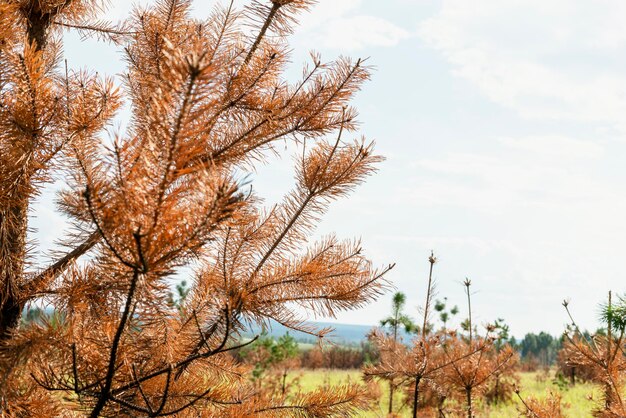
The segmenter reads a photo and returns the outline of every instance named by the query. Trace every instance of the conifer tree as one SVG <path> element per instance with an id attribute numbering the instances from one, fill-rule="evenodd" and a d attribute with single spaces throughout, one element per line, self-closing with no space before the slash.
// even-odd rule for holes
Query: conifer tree
<path id="1" fill-rule="evenodd" d="M 333 200 L 346 196 L 373 171 L 382 158 L 373 153 L 372 142 L 345 140 L 357 127 L 356 112 L 348 103 L 370 73 L 363 61 L 344 58 L 325 63 L 314 53 L 299 82 L 289 83 L 283 75 L 289 59 L 287 40 L 298 14 L 312 7 L 313 0 L 253 0 L 240 11 L 232 3 L 215 7 L 204 20 L 190 17 L 191 0 L 158 0 L 144 8 L 136 8 L 130 17 L 117 25 L 98 20 L 96 0 L 0 0 L 0 414 L 7 416 L 183 416 L 342 416 L 367 407 L 364 389 L 357 385 L 296 395 L 288 400 L 256 395 L 248 383 L 249 366 L 235 363 L 229 352 L 244 344 L 237 335 L 251 324 L 274 321 L 321 338 L 329 332 L 307 326 L 305 312 L 326 316 L 367 304 L 384 290 L 386 268 L 377 271 L 363 255 L 359 241 L 343 241 L 331 235 L 311 244 L 312 229 Z M 49 265 L 31 264 L 28 228 L 30 203 L 47 184 L 59 177 L 65 181 L 56 206 L 69 220 L 73 229 Z M 276 150 L 275 143 L 287 140 L 299 146 L 295 187 L 279 204 L 268 208 L 238 180 L 237 174 L 252 168 Z M 73 30 L 111 42 L 122 51 L 127 67 L 121 79 L 102 77 L 95 70 L 77 71 L 62 62 L 62 30 Z M 194 269 L 187 296 L 177 304 L 168 303 L 172 278 L 186 266 Z M 35 302 L 46 305 L 54 313 L 20 327 L 23 307 Z M 106 130 L 124 103 L 129 107 L 128 130 L 107 137 Z"/>
<path id="2" fill-rule="evenodd" d="M 381 328 L 382 327 L 390 329 L 391 344 L 394 345 L 402 344 L 400 336 L 400 342 L 398 332 L 398 331 L 404 329 L 405 333 L 410 333 L 417 331 L 417 327 L 409 316 L 402 312 L 406 301 L 406 297 L 404 293 L 400 292 L 396 292 L 393 296 L 392 301 L 392 312 L 390 316 L 380 321 Z M 389 378 L 389 398 L 388 413 L 393 414 L 394 392 L 398 383 L 395 378 Z"/>
<path id="3" fill-rule="evenodd" d="M 561 354 L 564 358 L 566 365 L 582 371 L 592 382 L 596 383 L 602 387 L 602 405 L 597 405 L 592 414 L 596 417 L 611 417 L 624 416 L 626 412 L 626 403 L 623 398 L 623 391 L 626 384 L 626 359 L 624 355 L 626 328 L 626 301 L 620 297 L 616 303 L 612 299 L 612 292 L 609 292 L 607 304 L 601 306 L 602 319 L 606 326 L 606 333 L 587 336 L 580 329 L 574 320 L 569 308 L 569 302 L 564 300 L 563 305 L 571 321 L 570 325 L 564 334 L 565 340 Z"/>

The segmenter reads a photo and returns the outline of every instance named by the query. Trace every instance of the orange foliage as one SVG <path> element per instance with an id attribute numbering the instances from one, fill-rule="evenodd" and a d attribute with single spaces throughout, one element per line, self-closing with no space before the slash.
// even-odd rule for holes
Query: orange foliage
<path id="1" fill-rule="evenodd" d="M 567 367 L 581 370 L 583 375 L 591 381 L 600 385 L 603 389 L 602 396 L 604 402 L 592 412 L 595 417 L 609 418 L 626 416 L 626 404 L 622 395 L 626 384 L 626 378 L 624 374 L 626 370 L 626 357 L 624 357 L 624 343 L 625 329 L 623 321 L 612 308 L 610 291 L 606 311 L 607 335 L 597 335 L 587 338 L 572 319 L 573 330 L 564 334 L 565 338 L 562 351 L 562 356 Z M 572 318 L 568 306 L 568 302 L 563 303 L 568 315 Z M 614 321 L 620 329 L 613 332 Z"/>
<path id="2" fill-rule="evenodd" d="M 230 5 L 215 8 L 205 20 L 189 17 L 190 0 L 159 0 L 147 8 L 137 8 L 127 20 L 116 25 L 95 20 L 96 0 L 1 0 L 0 5 L 0 370 L 1 413 L 16 417 L 28 410 L 40 416 L 254 416 L 344 416 L 367 407 L 370 393 L 364 386 L 352 385 L 283 397 L 256 393 L 246 377 L 250 367 L 234 362 L 228 352 L 242 344 L 238 334 L 251 323 L 266 323 L 270 318 L 288 327 L 322 337 L 330 330 L 316 330 L 303 323 L 302 311 L 328 316 L 369 303 L 384 290 L 386 269 L 376 270 L 363 255 L 359 243 L 329 236 L 314 244 L 308 242 L 315 225 L 332 200 L 346 196 L 372 172 L 381 159 L 366 140 L 345 141 L 343 137 L 357 129 L 356 112 L 348 103 L 370 73 L 362 61 L 343 58 L 325 64 L 316 54 L 298 82 L 288 83 L 283 76 L 288 60 L 287 38 L 297 14 L 311 7 L 313 0 L 281 0 L 253 1 L 241 11 Z M 62 242 L 70 249 L 47 265 L 30 267 L 26 262 L 30 249 L 26 246 L 29 204 L 45 184 L 63 174 L 66 186 L 59 199 L 59 209 L 70 219 L 75 231 Z M 264 208 L 260 199 L 238 182 L 236 176 L 273 152 L 278 141 L 293 141 L 299 148 L 295 189 L 273 208 Z M 120 84 L 91 72 L 76 72 L 61 66 L 61 29 L 77 30 L 118 44 L 128 65 Z M 191 292 L 179 309 L 166 302 L 172 276 L 191 265 L 195 270 Z M 125 99 L 130 109 L 129 128 L 109 141 L 101 139 Z M 46 303 L 55 313 L 26 326 L 18 326 L 23 307 L 34 301 Z"/>
<path id="3" fill-rule="evenodd" d="M 600 385 L 603 389 L 603 396 L 604 404 L 598 407 L 594 412 L 595 417 L 617 417 L 626 415 L 626 406 L 622 395 L 626 380 L 624 374 L 626 370 L 626 359 L 620 349 L 623 345 L 622 341 L 610 340 L 605 336 L 595 336 L 589 341 L 577 336 L 568 338 L 564 343 L 562 350 L 566 365 L 579 371 L 591 381 Z"/>
<path id="4" fill-rule="evenodd" d="M 387 380 L 397 387 L 404 387 L 407 393 L 406 402 L 410 405 L 413 417 L 424 416 L 440 416 L 459 411 L 447 411 L 446 399 L 456 400 L 458 404 L 464 404 L 463 414 L 469 418 L 474 416 L 473 401 L 494 388 L 489 385 L 492 381 L 497 384 L 499 379 L 512 376 L 519 359 L 518 353 L 508 345 L 498 350 L 494 347 L 493 338 L 488 335 L 483 338 L 474 335 L 469 287 L 472 283 L 467 279 L 465 283 L 468 300 L 468 336 L 461 336 L 453 332 L 428 333 L 427 321 L 432 293 L 432 268 L 437 260 L 431 253 L 429 260 L 431 265 L 422 331 L 409 346 L 379 332 L 372 333 L 371 340 L 379 350 L 380 358 L 376 364 L 365 366 L 363 372 L 366 380 L 379 379 Z M 494 330 L 494 326 L 487 326 L 488 333 Z"/>
<path id="5" fill-rule="evenodd" d="M 559 393 L 548 391 L 547 397 L 543 400 L 540 400 L 534 397 L 522 398 L 520 397 L 525 409 L 522 413 L 529 418 L 563 418 L 566 416 L 563 411 L 563 408 L 568 406 L 562 403 L 561 396 Z"/>

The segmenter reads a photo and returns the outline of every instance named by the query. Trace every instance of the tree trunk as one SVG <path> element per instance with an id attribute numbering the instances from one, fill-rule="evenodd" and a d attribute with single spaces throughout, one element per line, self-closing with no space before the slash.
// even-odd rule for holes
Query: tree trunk
<path id="1" fill-rule="evenodd" d="M 496 377 L 495 382 L 494 396 L 496 404 L 497 403 L 501 400 L 500 387 L 500 377 L 499 373 Z"/>
<path id="2" fill-rule="evenodd" d="M 420 377 L 416 377 L 415 382 L 415 386 L 413 400 L 413 418 L 417 418 L 418 407 L 419 393 L 419 386 L 421 378 Z"/>
<path id="3" fill-rule="evenodd" d="M 609 317 L 607 323 L 607 343 L 605 365 L 605 371 L 607 375 L 611 375 L 609 369 L 611 367 L 612 343 L 612 317 Z M 613 387 L 609 380 L 605 385 L 605 411 L 611 411 L 612 403 L 614 395 Z M 608 312 L 612 312 L 612 293 L 613 292 L 609 291 L 608 296 Z"/>
<path id="4" fill-rule="evenodd" d="M 19 289 L 23 274 L 26 244 L 28 200 L 26 196 L 14 196 L 9 198 L 12 204 L 8 207 L 0 209 L 0 305 L 0 342 L 5 341 L 10 337 L 11 332 L 18 326 L 23 305 L 20 300 Z M 27 184 L 25 180 L 20 181 Z"/>
<path id="5" fill-rule="evenodd" d="M 283 371 L 282 382 L 282 394 L 284 397 L 286 390 L 286 386 L 287 370 L 285 370 Z"/>
<path id="6" fill-rule="evenodd" d="M 445 418 L 444 408 L 444 404 L 446 400 L 446 398 L 445 396 L 441 396 L 439 399 L 438 408 L 438 418 Z"/>
<path id="7" fill-rule="evenodd" d="M 474 417 L 473 413 L 472 396 L 472 389 L 473 388 L 470 387 L 466 388 L 466 392 L 467 412 L 467 418 L 472 418 Z"/>
<path id="8" fill-rule="evenodd" d="M 397 344 L 397 340 L 398 322 L 399 311 L 397 309 L 394 316 L 393 336 L 394 346 Z M 392 380 L 390 380 L 389 385 L 390 385 L 389 396 L 389 406 L 388 413 L 391 414 L 393 413 L 393 401 L 394 389 L 394 385 Z"/>
<path id="9" fill-rule="evenodd" d="M 13 187 L 7 197 L 8 204 L 4 207 L 0 207 L 0 344 L 10 338 L 11 333 L 19 324 L 22 311 L 24 307 L 24 301 L 19 292 L 19 288 L 22 284 L 26 251 L 26 241 L 31 183 L 30 168 L 26 162 L 18 174 L 9 172 L 9 178 L 3 178 L 2 181 L 13 181 Z M 35 50 L 39 51 L 43 49 L 47 41 L 48 30 L 53 17 L 50 13 L 44 13 L 37 7 L 31 7 L 27 19 L 27 39 L 30 44 L 34 44 Z M 30 149 L 24 149 L 23 161 L 30 161 L 26 157 L 34 151 Z M 33 144 L 36 137 L 34 133 Z"/>

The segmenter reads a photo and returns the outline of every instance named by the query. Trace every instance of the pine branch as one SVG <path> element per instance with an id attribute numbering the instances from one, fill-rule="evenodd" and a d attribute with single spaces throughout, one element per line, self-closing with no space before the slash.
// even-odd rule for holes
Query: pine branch
<path id="1" fill-rule="evenodd" d="M 98 232 L 92 232 L 85 241 L 43 270 L 25 284 L 20 291 L 22 295 L 23 300 L 27 301 L 35 297 L 50 285 L 68 266 L 95 246 L 99 242 L 101 237 Z"/>

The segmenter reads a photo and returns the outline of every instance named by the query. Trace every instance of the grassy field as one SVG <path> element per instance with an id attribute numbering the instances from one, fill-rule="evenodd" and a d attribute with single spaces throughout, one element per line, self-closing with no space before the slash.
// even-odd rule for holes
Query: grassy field
<path id="1" fill-rule="evenodd" d="M 533 396 L 540 398 L 545 397 L 547 390 L 560 391 L 564 402 L 570 406 L 566 409 L 567 417 L 575 418 L 590 417 L 595 400 L 599 399 L 599 390 L 591 384 L 580 384 L 562 389 L 552 383 L 553 374 L 546 379 L 541 377 L 538 373 L 520 373 L 520 386 L 522 397 Z M 313 371 L 302 371 L 299 379 L 300 385 L 305 392 L 324 384 L 337 384 L 349 381 L 361 381 L 361 373 L 357 370 L 344 371 L 340 370 L 317 370 Z M 521 404 L 517 398 L 506 404 L 494 406 L 480 405 L 478 416 L 496 418 L 508 418 L 520 416 L 520 408 Z M 378 409 L 364 416 L 368 417 L 384 417 L 388 406 L 385 394 L 385 386 L 380 386 L 383 391 L 383 398 Z M 409 416 L 410 410 L 406 409 L 399 411 L 402 416 Z"/>

